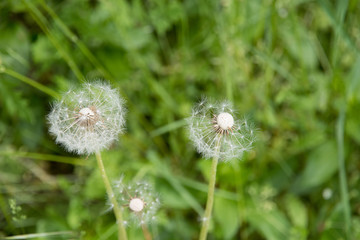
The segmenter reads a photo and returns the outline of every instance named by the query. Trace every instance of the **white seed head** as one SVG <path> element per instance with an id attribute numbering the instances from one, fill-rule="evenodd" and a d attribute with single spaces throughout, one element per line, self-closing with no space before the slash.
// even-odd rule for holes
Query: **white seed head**
<path id="1" fill-rule="evenodd" d="M 125 120 L 125 114 L 124 101 L 119 95 L 117 90 L 111 88 L 108 84 L 99 81 L 94 83 L 85 83 L 81 89 L 70 90 L 62 96 L 61 100 L 54 103 L 51 113 L 47 116 L 50 124 L 49 132 L 56 136 L 56 142 L 62 144 L 68 151 L 75 152 L 79 154 L 90 154 L 108 147 L 118 138 L 118 134 L 122 133 Z"/>
<path id="2" fill-rule="evenodd" d="M 333 193 L 332 189 L 330 188 L 325 188 L 322 193 L 323 198 L 326 200 L 328 200 L 332 197 Z"/>
<path id="3" fill-rule="evenodd" d="M 129 211 L 123 213 L 129 218 L 129 224 L 140 225 L 143 223 L 148 223 L 152 222 L 156 219 L 155 215 L 160 207 L 160 203 L 159 199 L 150 184 L 145 182 L 139 182 L 132 184 L 126 186 L 123 182 L 122 176 L 118 181 L 114 182 L 114 188 L 115 196 L 120 206 L 126 207 L 127 205 Z"/>
<path id="4" fill-rule="evenodd" d="M 139 198 L 134 198 L 130 200 L 129 207 L 132 211 L 137 212 L 139 212 L 143 210 L 144 209 L 144 205 L 145 205 L 143 201 Z"/>
<path id="5" fill-rule="evenodd" d="M 240 159 L 243 153 L 251 149 L 252 145 L 255 140 L 255 132 L 251 124 L 244 119 L 238 119 L 232 106 L 228 101 L 222 102 L 209 103 L 205 100 L 202 100 L 198 105 L 193 108 L 192 115 L 187 119 L 189 127 L 189 136 L 199 153 L 200 153 L 206 158 L 211 158 L 216 156 L 223 161 L 228 161 L 236 158 Z"/>
<path id="6" fill-rule="evenodd" d="M 217 117 L 217 123 L 221 129 L 222 128 L 223 130 L 227 130 L 232 128 L 234 124 L 234 119 L 232 115 L 226 112 L 222 112 L 224 113 L 220 113 Z"/>

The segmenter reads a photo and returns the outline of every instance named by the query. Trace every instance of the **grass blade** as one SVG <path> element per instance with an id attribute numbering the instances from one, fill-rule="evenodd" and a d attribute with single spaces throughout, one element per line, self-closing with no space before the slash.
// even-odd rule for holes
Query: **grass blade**
<path id="1" fill-rule="evenodd" d="M 0 66 L 1 67 L 3 67 L 0 71 L 21 81 L 39 90 L 40 91 L 45 93 L 55 98 L 55 99 L 59 99 L 60 97 L 60 95 L 58 93 L 51 89 L 39 83 L 34 80 L 27 77 L 10 69 L 7 69 L 2 66 Z"/>
<path id="2" fill-rule="evenodd" d="M 6 240 L 24 239 L 29 239 L 43 237 L 61 236 L 62 235 L 70 235 L 74 237 L 76 236 L 75 232 L 69 231 L 58 231 L 60 232 L 56 232 L 40 233 L 28 234 L 12 236 L 10 237 L 5 237 Z"/>
<path id="3" fill-rule="evenodd" d="M 346 110 L 342 109 L 339 114 L 336 127 L 336 133 L 338 152 L 339 174 L 341 197 L 342 207 L 344 212 L 345 226 L 345 230 L 347 237 L 347 239 L 350 239 L 351 220 L 350 207 L 349 201 L 348 190 L 346 176 L 345 164 L 344 151 L 344 133 L 345 115 L 345 111 Z"/>

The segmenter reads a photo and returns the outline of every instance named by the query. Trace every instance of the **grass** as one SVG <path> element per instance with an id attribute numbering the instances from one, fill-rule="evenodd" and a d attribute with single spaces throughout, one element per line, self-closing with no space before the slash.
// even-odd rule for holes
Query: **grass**
<path id="1" fill-rule="evenodd" d="M 360 65 L 358 24 L 360 13 L 359 1 L 270 1 L 164 1 L 101 1 L 5 0 L 0 3 L 0 158 L 0 238 L 17 239 L 50 239 L 51 235 L 56 239 L 117 239 L 115 216 L 106 212 L 106 193 L 94 156 L 75 156 L 65 152 L 47 133 L 48 126 L 46 120 L 52 102 L 71 86 L 98 78 L 106 79 L 126 97 L 128 110 L 127 131 L 109 151 L 102 153 L 110 182 L 123 174 L 126 182 L 145 180 L 153 181 L 162 203 L 157 222 L 149 227 L 154 239 L 197 239 L 201 228 L 200 218 L 204 215 L 211 162 L 198 155 L 188 139 L 185 119 L 190 115 L 192 106 L 204 96 L 217 100 L 230 99 L 240 114 L 250 117 L 259 130 L 258 142 L 244 160 L 218 164 L 213 216 L 209 229 L 208 239 L 360 239 L 360 219 L 358 215 L 359 189 L 360 100 L 359 93 Z M 140 228 L 127 228 L 129 239 L 144 239 Z M 322 195 L 330 190 L 330 198 Z M 14 200 L 18 207 L 10 206 Z"/>

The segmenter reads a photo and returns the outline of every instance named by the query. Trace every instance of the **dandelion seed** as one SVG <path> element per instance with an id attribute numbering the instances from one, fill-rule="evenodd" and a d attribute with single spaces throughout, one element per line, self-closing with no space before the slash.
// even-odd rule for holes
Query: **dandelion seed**
<path id="1" fill-rule="evenodd" d="M 80 90 L 71 90 L 64 94 L 62 100 L 54 103 L 51 113 L 47 116 L 50 124 L 49 132 L 56 136 L 56 142 L 61 144 L 69 151 L 79 154 L 90 154 L 107 148 L 116 140 L 118 135 L 123 131 L 125 120 L 124 118 L 125 114 L 124 101 L 119 95 L 117 90 L 111 88 L 108 84 L 101 82 L 85 83 Z"/>
<path id="2" fill-rule="evenodd" d="M 199 153 L 202 153 L 205 158 L 211 158 L 217 156 L 220 160 L 227 161 L 236 158 L 240 158 L 244 152 L 251 149 L 255 138 L 254 132 L 251 125 L 244 119 L 238 119 L 230 103 L 226 101 L 224 102 L 207 104 L 206 100 L 202 100 L 193 110 L 192 115 L 188 120 L 190 136 Z"/>

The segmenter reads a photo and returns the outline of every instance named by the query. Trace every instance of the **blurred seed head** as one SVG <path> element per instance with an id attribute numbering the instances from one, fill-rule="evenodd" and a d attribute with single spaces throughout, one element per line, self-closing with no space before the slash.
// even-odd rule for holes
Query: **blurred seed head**
<path id="1" fill-rule="evenodd" d="M 152 185 L 146 182 L 139 182 L 132 184 L 127 184 L 127 185 L 123 183 L 123 176 L 119 180 L 114 182 L 114 188 L 115 196 L 120 206 L 127 208 L 129 217 L 128 221 L 124 221 L 124 225 L 131 225 L 129 224 L 138 225 L 147 224 L 152 222 L 156 220 L 156 214 L 160 206 L 160 201 L 157 195 L 154 191 Z"/>
<path id="2" fill-rule="evenodd" d="M 106 83 L 98 81 L 93 83 L 84 83 L 80 89 L 71 90 L 64 94 L 61 100 L 54 103 L 52 109 L 48 117 L 48 121 L 50 124 L 49 132 L 56 137 L 56 142 L 62 144 L 68 151 L 80 154 L 90 154 L 108 147 L 118 138 L 118 134 L 123 132 L 125 121 L 125 115 L 126 111 L 124 105 L 124 101 L 119 95 L 117 90 L 113 89 Z"/>
<path id="3" fill-rule="evenodd" d="M 193 109 L 191 117 L 187 119 L 189 127 L 189 135 L 197 150 L 200 153 L 206 158 L 210 158 L 218 156 L 220 160 L 227 161 L 237 158 L 241 158 L 243 153 L 250 150 L 255 139 L 255 134 L 253 126 L 245 119 L 239 119 L 230 102 L 226 101 L 222 102 L 209 103 L 205 98 L 196 106 Z"/>
<path id="4" fill-rule="evenodd" d="M 325 188 L 322 193 L 323 198 L 326 200 L 332 199 L 331 198 L 333 194 L 333 192 L 331 188 Z"/>

